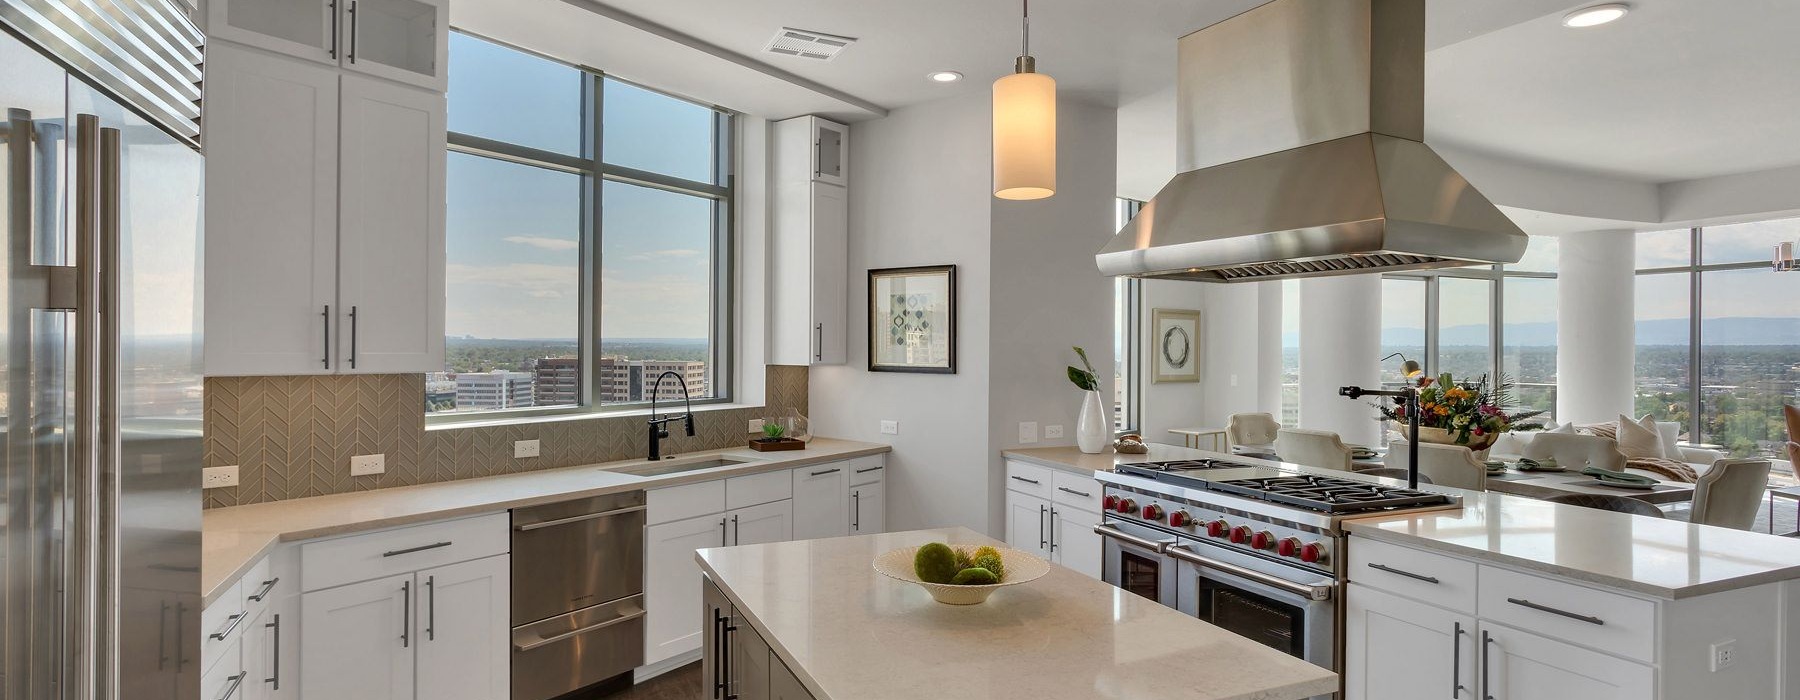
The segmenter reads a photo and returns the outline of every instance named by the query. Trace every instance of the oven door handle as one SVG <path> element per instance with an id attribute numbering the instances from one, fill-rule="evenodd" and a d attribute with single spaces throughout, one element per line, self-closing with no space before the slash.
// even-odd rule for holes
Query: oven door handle
<path id="1" fill-rule="evenodd" d="M 1142 548 L 1151 550 L 1159 554 L 1164 553 L 1168 546 L 1175 543 L 1173 539 L 1161 542 L 1154 541 L 1129 534 L 1105 523 L 1101 523 L 1094 526 L 1093 531 L 1101 536 L 1119 540 Z"/>
<path id="2" fill-rule="evenodd" d="M 1165 554 L 1201 567 L 1208 568 L 1269 586 L 1291 594 L 1298 595 L 1312 601 L 1323 601 L 1331 599 L 1332 585 L 1308 585 L 1298 583 L 1229 563 L 1206 558 L 1179 547 L 1165 548 Z"/>

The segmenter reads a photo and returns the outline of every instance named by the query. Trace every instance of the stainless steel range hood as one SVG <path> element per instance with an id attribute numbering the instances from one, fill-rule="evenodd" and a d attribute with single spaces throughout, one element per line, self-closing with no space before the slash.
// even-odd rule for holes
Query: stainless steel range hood
<path id="1" fill-rule="evenodd" d="M 1424 0 L 1276 0 L 1180 39 L 1177 94 L 1177 174 L 1095 258 L 1106 275 L 1231 282 L 1517 262 L 1525 250 L 1526 235 L 1423 142 Z"/>

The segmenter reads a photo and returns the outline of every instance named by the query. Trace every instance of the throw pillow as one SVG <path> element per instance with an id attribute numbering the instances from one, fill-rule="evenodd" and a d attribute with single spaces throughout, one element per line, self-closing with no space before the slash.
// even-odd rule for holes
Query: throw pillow
<path id="1" fill-rule="evenodd" d="M 1571 422 L 1558 425 L 1554 424 L 1547 428 L 1546 432 L 1566 434 L 1577 434 L 1576 426 Z"/>
<path id="2" fill-rule="evenodd" d="M 1676 462 L 1685 462 L 1684 456 L 1681 449 L 1678 445 L 1679 439 L 1679 423 L 1655 421 L 1654 423 L 1661 439 L 1664 452 L 1663 457 Z"/>
<path id="3" fill-rule="evenodd" d="M 1628 460 L 1637 459 L 1657 459 L 1664 458 L 1664 448 L 1653 418 L 1647 416 L 1641 421 L 1635 421 L 1621 414 L 1616 439 L 1620 453 Z"/>

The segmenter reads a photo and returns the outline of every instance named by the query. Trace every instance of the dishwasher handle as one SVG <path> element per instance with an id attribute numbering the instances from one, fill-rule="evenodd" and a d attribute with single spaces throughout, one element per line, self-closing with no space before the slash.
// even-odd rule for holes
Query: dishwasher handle
<path id="1" fill-rule="evenodd" d="M 572 630 L 547 637 L 525 644 L 514 644 L 514 651 L 523 652 L 529 651 L 574 637 L 605 629 L 616 625 L 641 618 L 645 615 L 645 610 L 641 606 L 634 611 L 606 621 Z"/>
<path id="2" fill-rule="evenodd" d="M 562 518 L 514 526 L 515 531 L 524 532 L 578 522 L 629 514 L 647 510 L 646 504 Z"/>

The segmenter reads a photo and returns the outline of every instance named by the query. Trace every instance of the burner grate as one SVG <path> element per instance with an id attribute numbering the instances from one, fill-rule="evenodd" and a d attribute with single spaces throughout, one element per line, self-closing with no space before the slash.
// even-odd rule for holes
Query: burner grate
<path id="1" fill-rule="evenodd" d="M 1145 472 L 1161 472 L 1165 473 L 1219 469 L 1249 468 L 1251 465 L 1214 459 L 1193 459 L 1135 463 L 1130 463 L 1119 465 L 1120 470 L 1128 472 L 1134 471 Z"/>
<path id="2" fill-rule="evenodd" d="M 1284 477 L 1230 480 L 1210 483 L 1214 490 L 1326 513 L 1337 514 L 1450 503 L 1450 499 L 1443 495 L 1327 476 L 1300 475 Z"/>

